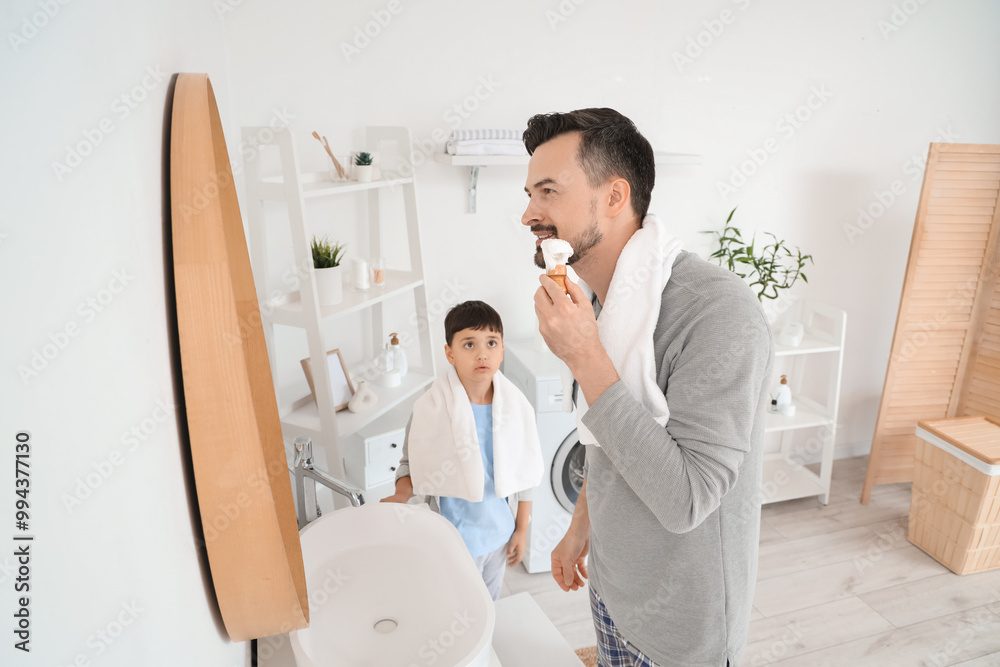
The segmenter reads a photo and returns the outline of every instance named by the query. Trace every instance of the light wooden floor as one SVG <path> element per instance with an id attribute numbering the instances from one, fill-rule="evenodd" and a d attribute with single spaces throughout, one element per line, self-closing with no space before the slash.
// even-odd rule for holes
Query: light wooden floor
<path id="1" fill-rule="evenodd" d="M 966 667 L 1000 666 L 1000 570 L 964 576 L 955 575 L 906 540 L 906 521 L 910 499 L 909 484 L 875 486 L 869 507 L 858 504 L 868 457 L 835 460 L 830 503 L 824 507 L 815 498 L 772 504 L 763 508 L 758 578 L 749 641 L 743 664 L 815 667 L 849 665 L 874 667 L 959 665 Z M 502 596 L 528 590 L 573 648 L 595 645 L 587 590 L 565 593 L 557 587 L 549 573 L 530 575 L 520 566 L 507 570 Z"/>

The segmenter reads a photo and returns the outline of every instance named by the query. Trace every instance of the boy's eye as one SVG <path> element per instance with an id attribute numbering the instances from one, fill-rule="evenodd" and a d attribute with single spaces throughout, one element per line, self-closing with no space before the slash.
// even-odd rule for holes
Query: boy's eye
<path id="1" fill-rule="evenodd" d="M 495 347 L 496 345 L 496 341 L 492 341 L 492 340 L 487 344 L 491 347 Z"/>
<path id="2" fill-rule="evenodd" d="M 473 345 L 473 343 L 471 342 L 467 342 L 465 345 L 466 348 L 471 348 Z"/>

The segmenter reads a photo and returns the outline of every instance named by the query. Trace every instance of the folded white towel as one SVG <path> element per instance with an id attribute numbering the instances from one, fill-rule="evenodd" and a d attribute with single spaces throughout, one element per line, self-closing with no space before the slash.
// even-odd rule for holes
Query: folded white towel
<path id="1" fill-rule="evenodd" d="M 474 140 L 453 140 L 448 140 L 447 145 L 456 146 L 478 146 L 482 145 L 489 146 L 524 146 L 524 142 L 519 139 L 496 139 Z"/>
<path id="2" fill-rule="evenodd" d="M 620 377 L 635 398 L 639 400 L 661 426 L 665 426 L 669 418 L 669 411 L 665 395 L 657 386 L 653 334 L 658 321 L 662 294 L 669 279 L 674 261 L 682 249 L 682 242 L 668 233 L 664 224 L 655 215 L 646 215 L 641 228 L 630 238 L 618 259 L 605 302 L 597 319 L 600 339 Z M 577 430 L 581 443 L 600 445 L 581 420 L 589 406 L 580 390 L 577 397 Z M 572 392 L 572 379 L 564 378 L 564 396 Z M 593 291 L 582 280 L 579 285 L 589 300 Z"/>
<path id="3" fill-rule="evenodd" d="M 467 129 L 465 130 L 454 130 L 451 134 L 450 139 L 458 141 L 467 140 L 514 139 L 521 140 L 523 132 L 518 130 L 502 129 Z"/>
<path id="4" fill-rule="evenodd" d="M 448 141 L 445 147 L 445 153 L 453 155 L 522 155 L 527 156 L 527 151 L 523 143 L 519 140 L 486 140 L 482 141 Z"/>
<path id="5" fill-rule="evenodd" d="M 408 449 L 412 484 L 416 494 L 455 497 L 478 503 L 483 500 L 485 478 L 474 416 L 468 395 L 453 366 L 439 379 L 415 402 L 408 438 Z M 539 439 L 532 406 L 516 386 L 498 371 L 493 378 L 494 395 L 492 405 L 494 482 L 497 497 L 503 498 L 539 485 L 544 472 Z"/>
<path id="6" fill-rule="evenodd" d="M 520 156 L 527 156 L 527 153 L 523 146 L 518 147 L 512 146 L 507 147 L 503 146 L 461 146 L 459 147 L 452 147 L 445 151 L 449 154 L 459 156 L 484 156 L 497 155 Z"/>

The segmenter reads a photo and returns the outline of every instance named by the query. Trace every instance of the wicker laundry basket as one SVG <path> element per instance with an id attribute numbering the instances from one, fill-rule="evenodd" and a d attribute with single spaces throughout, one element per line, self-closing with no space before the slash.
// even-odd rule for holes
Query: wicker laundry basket
<path id="1" fill-rule="evenodd" d="M 959 417 L 918 422 L 916 433 L 919 437 L 916 450 L 908 535 L 910 541 L 957 574 L 966 574 L 1000 567 L 1000 423 L 986 417 Z"/>

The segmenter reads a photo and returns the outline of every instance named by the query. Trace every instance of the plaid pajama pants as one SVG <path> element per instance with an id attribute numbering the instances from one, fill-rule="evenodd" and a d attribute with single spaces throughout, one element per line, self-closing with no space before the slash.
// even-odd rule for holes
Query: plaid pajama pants
<path id="1" fill-rule="evenodd" d="M 647 657 L 636 647 L 622 637 L 615 626 L 605 606 L 596 592 L 593 586 L 589 586 L 592 612 L 597 638 L 597 657 L 598 667 L 657 667 L 656 663 Z"/>
<path id="2" fill-rule="evenodd" d="M 636 647 L 625 639 L 618 631 L 605 606 L 592 586 L 589 586 L 592 612 L 597 638 L 597 657 L 598 667 L 657 667 L 656 663 L 646 656 Z"/>

